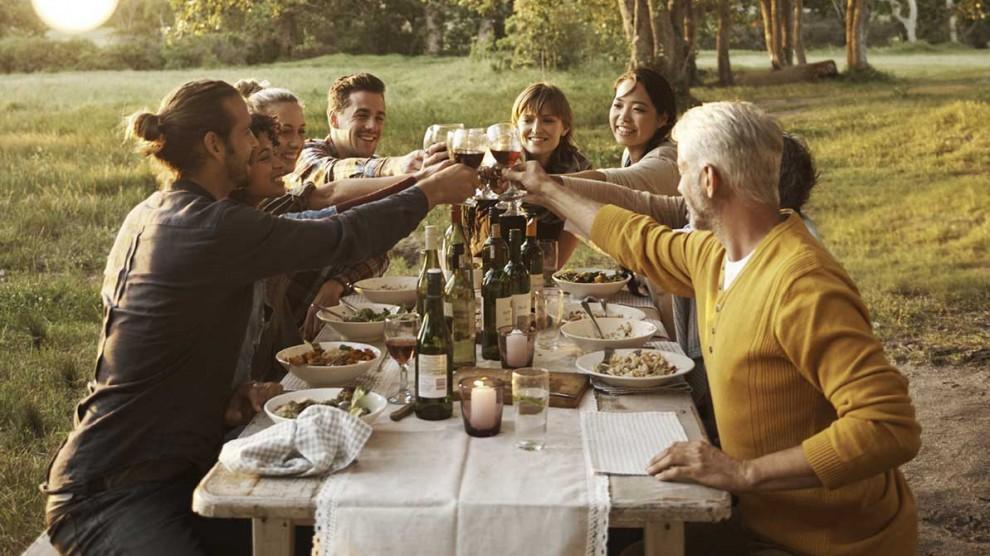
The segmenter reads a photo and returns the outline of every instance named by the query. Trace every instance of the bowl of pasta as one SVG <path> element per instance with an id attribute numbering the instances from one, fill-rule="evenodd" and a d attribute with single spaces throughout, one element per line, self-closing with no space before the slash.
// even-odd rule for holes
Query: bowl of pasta
<path id="1" fill-rule="evenodd" d="M 576 365 L 579 370 L 608 384 L 616 386 L 647 388 L 660 385 L 683 376 L 694 368 L 694 361 L 682 354 L 654 349 L 637 348 L 639 349 L 616 349 L 608 362 L 603 362 L 605 351 L 592 352 L 577 358 Z"/>
<path id="2" fill-rule="evenodd" d="M 276 358 L 286 370 L 311 386 L 344 386 L 352 383 L 360 376 L 369 370 L 382 356 L 381 350 L 371 345 L 353 342 L 320 342 L 318 343 L 297 345 L 282 350 L 276 354 Z"/>

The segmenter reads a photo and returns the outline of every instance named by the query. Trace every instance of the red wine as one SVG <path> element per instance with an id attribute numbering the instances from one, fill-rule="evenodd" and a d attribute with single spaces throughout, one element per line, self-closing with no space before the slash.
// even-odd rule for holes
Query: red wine
<path id="1" fill-rule="evenodd" d="M 510 168 L 517 162 L 521 155 L 521 151 L 495 150 L 491 150 L 491 152 L 496 161 L 503 167 Z"/>
<path id="2" fill-rule="evenodd" d="M 417 339 L 413 337 L 406 338 L 386 339 L 386 346 L 390 355 L 395 359 L 398 364 L 403 365 L 411 359 L 415 351 Z"/>
<path id="3" fill-rule="evenodd" d="M 484 153 L 475 151 L 464 151 L 454 150 L 452 160 L 456 163 L 461 163 L 474 169 L 478 169 L 481 164 L 484 157 Z"/>

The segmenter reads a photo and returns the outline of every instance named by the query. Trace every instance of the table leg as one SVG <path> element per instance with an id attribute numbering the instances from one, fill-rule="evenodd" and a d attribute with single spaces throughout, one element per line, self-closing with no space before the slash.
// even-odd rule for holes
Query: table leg
<path id="1" fill-rule="evenodd" d="M 291 520 L 263 518 L 253 518 L 252 523 L 253 556 L 291 556 L 294 552 L 294 528 Z"/>
<path id="2" fill-rule="evenodd" d="M 644 530 L 644 556 L 684 556 L 684 524 L 680 521 L 671 521 L 669 522 L 658 522 L 648 523 Z"/>

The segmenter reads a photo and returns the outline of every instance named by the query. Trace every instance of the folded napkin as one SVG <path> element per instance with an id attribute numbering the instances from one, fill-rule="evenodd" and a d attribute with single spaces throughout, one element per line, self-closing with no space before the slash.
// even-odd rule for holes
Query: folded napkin
<path id="1" fill-rule="evenodd" d="M 675 412 L 581 412 L 581 422 L 585 451 L 595 473 L 622 475 L 647 475 L 646 469 L 652 457 L 675 442 L 688 440 L 685 432 Z"/>
<path id="2" fill-rule="evenodd" d="M 304 410 L 296 419 L 280 423 L 250 436 L 229 441 L 223 447 L 218 460 L 232 471 L 271 476 L 312 476 L 337 471 L 346 467 L 355 460 L 372 432 L 372 427 L 358 418 L 333 407 L 314 405 Z"/>

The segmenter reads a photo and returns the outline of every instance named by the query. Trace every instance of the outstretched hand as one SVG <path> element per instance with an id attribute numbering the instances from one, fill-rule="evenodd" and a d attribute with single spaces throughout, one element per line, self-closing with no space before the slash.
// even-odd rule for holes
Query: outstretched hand
<path id="1" fill-rule="evenodd" d="M 658 480 L 667 481 L 688 481 L 732 492 L 740 492 L 750 490 L 751 483 L 746 463 L 737 461 L 706 441 L 697 440 L 688 442 L 677 442 L 651 459 L 647 472 Z"/>
<path id="2" fill-rule="evenodd" d="M 467 198 L 473 195 L 478 184 L 477 171 L 465 165 L 445 162 L 443 168 L 434 174 L 422 180 L 418 181 L 417 185 L 427 197 L 431 208 L 439 204 L 455 204 L 464 202 Z"/>
<path id="3" fill-rule="evenodd" d="M 283 392 L 282 384 L 270 382 L 260 383 L 251 381 L 240 385 L 233 393 L 229 399 L 224 414 L 225 425 L 230 427 L 248 424 L 256 413 L 261 411 L 265 403 L 273 397 Z"/>
<path id="4" fill-rule="evenodd" d="M 516 166 L 512 169 L 506 169 L 501 172 L 504 180 L 514 181 L 520 184 L 527 193 L 526 201 L 536 204 L 545 205 L 547 193 L 559 184 L 554 177 L 547 174 L 538 161 L 529 161 L 524 164 Z"/>

